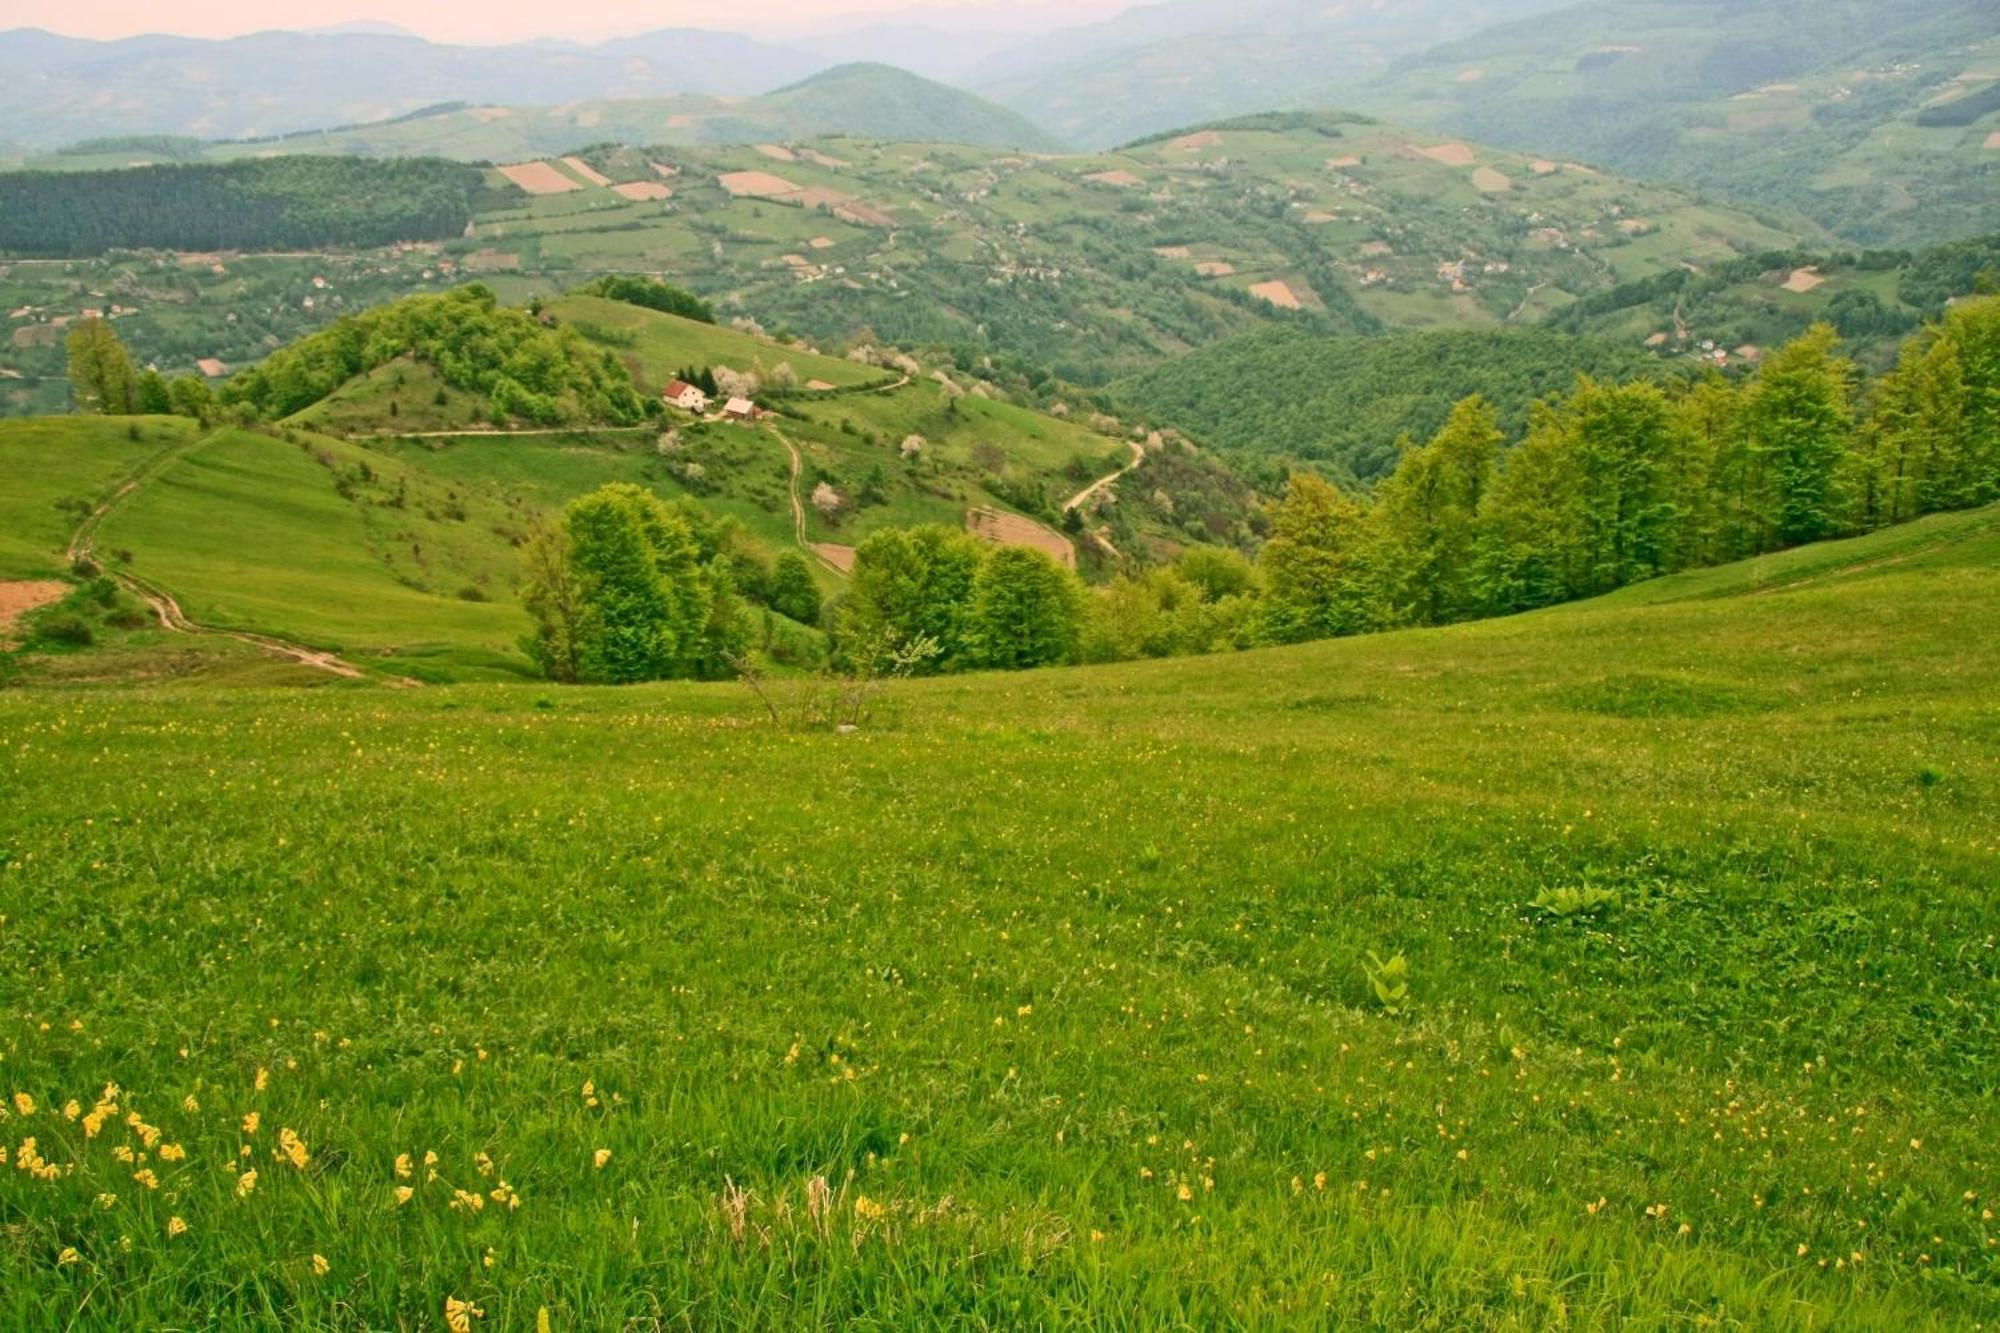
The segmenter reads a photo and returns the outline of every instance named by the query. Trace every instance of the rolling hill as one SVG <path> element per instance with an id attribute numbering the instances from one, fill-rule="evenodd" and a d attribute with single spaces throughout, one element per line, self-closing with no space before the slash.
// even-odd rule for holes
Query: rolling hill
<path id="1" fill-rule="evenodd" d="M 1499 144 L 1578 156 L 1615 171 L 1712 187 L 1733 197 L 1798 208 L 1855 244 L 1904 246 L 1950 240 L 1991 228 L 2000 173 L 2000 20 L 1982 0 L 1789 0 L 1751 5 L 1719 0 L 1593 0 L 1561 11 L 1522 19 L 1415 57 L 1351 100 L 1369 109 L 1431 127 L 1476 133 Z"/>
<path id="2" fill-rule="evenodd" d="M 631 481 L 729 526 L 751 590 L 782 551 L 809 554 L 827 593 L 838 591 L 856 545 L 876 529 L 929 523 L 1001 534 L 1059 555 L 1093 578 L 1169 558 L 1190 544 L 1249 544 L 1258 506 L 1252 486 L 1220 461 L 1171 436 L 1135 437 L 1115 419 L 1069 420 L 1010 402 L 994 384 L 887 351 L 876 366 L 595 296 L 553 300 L 537 322 L 464 292 L 406 299 L 307 339 L 235 378 L 222 396 L 286 415 L 263 431 L 195 428 L 180 418 L 53 418 L 0 425 L 0 463 L 31 481 L 7 502 L 0 577 L 42 578 L 66 568 L 65 542 L 92 507 L 93 549 L 137 589 L 175 601 L 174 614 L 213 631 L 260 636 L 339 657 L 365 673 L 437 681 L 524 673 L 519 641 L 529 625 L 518 599 L 522 544 L 542 516 L 601 484 Z M 608 357 L 649 397 L 685 371 L 759 376 L 769 416 L 754 424 L 672 413 L 631 424 L 618 400 L 625 384 L 599 363 Z M 548 378 L 525 389 L 600 415 L 540 424 L 496 378 L 540 362 Z M 1133 481 L 1085 522 L 1064 520 L 1068 498 L 1140 459 Z M 416 348 L 384 359 L 354 349 Z M 133 651 L 160 646 L 149 629 Z"/>
<path id="3" fill-rule="evenodd" d="M 10 1143 L 35 1147 L 0 1183 L 19 1230 L 0 1260 L 11 1307 L 31 1326 L 75 1311 L 79 1269 L 116 1296 L 121 1319 L 172 1326 L 276 1311 L 301 1326 L 468 1302 L 493 1325 L 643 1321 L 666 1288 L 697 1323 L 932 1325 L 946 1311 L 1011 1321 L 1613 1327 L 1682 1312 L 1767 1329 L 1947 1330 L 1990 1320 L 1992 914 L 1998 516 L 1990 509 L 1651 584 L 1603 600 L 1497 622 L 1189 661 L 898 683 L 856 733 L 777 729 L 737 686 L 210 689 L 0 690 L 0 774 L 35 803 L 7 823 L 8 957 L 40 997 L 9 1048 Z M 183 496 L 227 498 L 236 468 L 311 477 L 322 465 L 281 441 L 220 441 Z M 107 1071 L 170 1152 L 133 1180 L 140 1134 L 106 1115 L 94 1139 L 59 1108 L 98 1096 Z"/>
<path id="4" fill-rule="evenodd" d="M 834 138 L 701 147 L 609 147 L 509 164 L 487 175 L 492 197 L 461 236 L 428 249 L 328 258 L 348 275 L 328 293 L 305 288 L 292 260 L 210 255 L 195 265 L 114 257 L 84 267 L 0 273 L 0 293 L 18 310 L 16 370 L 25 375 L 59 375 L 48 321 L 93 304 L 91 292 L 119 301 L 126 337 L 149 360 L 163 357 L 154 321 L 185 317 L 197 291 L 211 305 L 262 297 L 261 272 L 284 284 L 268 303 L 280 342 L 313 326 L 352 284 L 445 284 L 476 275 L 513 301 L 554 294 L 611 272 L 658 274 L 716 300 L 727 318 L 746 317 L 838 347 L 854 340 L 954 348 L 967 369 L 992 356 L 1010 373 L 1098 386 L 1192 348 L 1277 322 L 1334 332 L 1531 325 L 1575 299 L 1640 279 L 1823 238 L 1805 221 L 1758 217 L 1687 192 L 1642 185 L 1571 162 L 1515 154 L 1334 113 L 1283 113 L 1195 127 L 1096 155 L 1048 156 L 949 144 Z M 177 337 L 179 357 L 229 356 Z M 210 334 L 239 348 L 241 319 Z"/>

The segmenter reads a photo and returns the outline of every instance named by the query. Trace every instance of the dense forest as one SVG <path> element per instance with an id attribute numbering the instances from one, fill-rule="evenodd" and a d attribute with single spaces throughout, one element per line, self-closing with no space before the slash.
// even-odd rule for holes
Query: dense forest
<path id="1" fill-rule="evenodd" d="M 1640 350 L 1544 331 L 1436 332 L 1365 337 L 1328 337 L 1300 328 L 1278 328 L 1245 335 L 1161 365 L 1118 386 L 1117 399 L 1142 413 L 1171 420 L 1215 447 L 1242 453 L 1309 458 L 1364 482 L 1385 475 L 1397 462 L 1397 439 L 1404 434 L 1426 437 L 1441 427 L 1457 399 L 1475 392 L 1492 404 L 1503 426 L 1513 432 L 1525 425 L 1530 402 L 1569 387 L 1580 373 L 1606 380 L 1666 374 L 1655 359 Z"/>
<path id="2" fill-rule="evenodd" d="M 215 164 L 161 165 L 133 169 L 66 173 L 20 172 L 0 174 L 0 253 L 29 257 L 83 257 L 117 249 L 220 250 L 276 250 L 344 246 L 381 246 L 401 241 L 456 238 L 464 233 L 485 188 L 480 168 L 437 159 L 378 160 L 338 157 L 293 156 Z"/>
<path id="3" fill-rule="evenodd" d="M 631 424 L 643 418 L 646 406 L 632 386 L 627 371 L 612 353 L 592 347 L 571 329 L 547 327 L 524 311 L 499 306 L 491 290 L 476 283 L 443 294 L 411 297 L 340 321 L 282 350 L 228 382 L 220 397 L 226 406 L 245 406 L 263 419 L 281 419 L 316 403 L 353 378 L 404 356 L 432 364 L 446 384 L 485 397 L 493 420 L 519 419 L 543 425 L 600 423 Z"/>

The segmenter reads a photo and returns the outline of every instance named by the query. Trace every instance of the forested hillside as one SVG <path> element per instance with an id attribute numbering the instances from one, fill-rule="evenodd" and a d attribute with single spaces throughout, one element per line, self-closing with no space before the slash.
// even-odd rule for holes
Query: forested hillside
<path id="1" fill-rule="evenodd" d="M 1336 472 L 1364 482 L 1385 475 L 1397 462 L 1397 439 L 1407 434 L 1425 439 L 1441 427 L 1456 401 L 1476 393 L 1492 405 L 1503 428 L 1516 434 L 1525 426 L 1531 401 L 1569 388 L 1579 374 L 1615 381 L 1667 373 L 1640 348 L 1539 330 L 1434 332 L 1357 337 L 1325 336 L 1304 330 L 1272 329 L 1233 339 L 1171 361 L 1113 387 L 1115 397 L 1148 415 L 1169 421 L 1218 448 L 1249 455 L 1287 456 L 1327 464 Z"/>
<path id="2" fill-rule="evenodd" d="M 2000 291 L 2000 235 L 1946 243 L 1919 251 L 1826 252 L 1799 250 L 1748 256 L 1707 267 L 1672 271 L 1587 296 L 1548 316 L 1550 328 L 1654 346 L 1662 356 L 1698 359 L 1718 348 L 1733 356 L 1741 347 L 1762 348 L 1795 338 L 1817 321 L 1832 323 L 1857 358 L 1880 370 L 1893 358 L 1897 344 L 1923 320 L 1941 315 L 1951 300 L 1983 291 Z"/>
<path id="3" fill-rule="evenodd" d="M 289 416 L 308 408 L 357 377 L 399 358 L 410 358 L 433 368 L 446 386 L 479 396 L 494 420 L 519 419 L 543 425 L 630 424 L 641 419 L 645 410 L 622 364 L 610 352 L 591 347 L 572 330 L 546 328 L 525 311 L 498 306 L 490 289 L 474 284 L 444 294 L 413 297 L 345 319 L 281 351 L 232 379 L 220 394 L 224 404 L 243 404 L 268 420 Z"/>
<path id="4" fill-rule="evenodd" d="M 485 195 L 484 174 L 476 167 L 435 159 L 372 160 L 328 157 L 282 157 L 221 164 L 185 164 L 84 172 L 17 172 L 0 175 L 0 253 L 22 256 L 89 257 L 112 249 L 264 250 L 387 245 L 395 242 L 455 237 L 462 234 Z"/>

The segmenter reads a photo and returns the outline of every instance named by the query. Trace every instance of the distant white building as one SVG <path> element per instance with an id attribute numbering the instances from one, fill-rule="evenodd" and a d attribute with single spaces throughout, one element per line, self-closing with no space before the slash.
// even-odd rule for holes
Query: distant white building
<path id="1" fill-rule="evenodd" d="M 703 390 L 682 380 L 676 379 L 667 385 L 662 395 L 663 401 L 669 405 L 693 413 L 705 412 L 709 405 L 709 398 Z"/>

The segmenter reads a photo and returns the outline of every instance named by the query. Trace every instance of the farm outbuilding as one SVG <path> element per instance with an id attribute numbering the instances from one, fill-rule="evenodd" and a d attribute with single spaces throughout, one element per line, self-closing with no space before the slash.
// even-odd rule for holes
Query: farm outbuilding
<path id="1" fill-rule="evenodd" d="M 736 421 L 753 421 L 757 414 L 757 408 L 751 400 L 739 396 L 730 398 L 723 409 L 725 419 Z"/>

